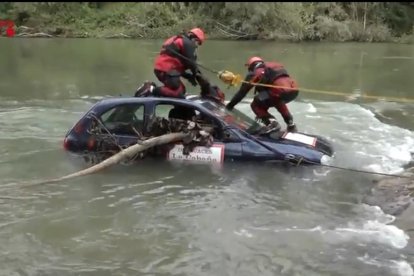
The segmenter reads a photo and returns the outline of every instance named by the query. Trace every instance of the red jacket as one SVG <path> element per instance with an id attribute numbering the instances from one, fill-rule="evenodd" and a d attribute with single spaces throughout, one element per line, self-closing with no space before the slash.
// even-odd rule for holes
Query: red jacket
<path id="1" fill-rule="evenodd" d="M 198 69 L 196 63 L 197 58 L 195 53 L 197 45 L 185 35 L 178 35 L 168 38 L 164 43 L 161 50 L 160 54 L 156 57 L 154 65 L 154 69 L 165 72 L 168 72 L 174 70 L 178 71 L 180 74 L 184 73 L 188 68 L 193 72 L 194 76 Z"/>
<path id="2" fill-rule="evenodd" d="M 265 62 L 264 65 L 257 68 L 252 72 L 249 72 L 246 76 L 244 80 L 247 82 L 252 82 L 266 84 L 280 85 L 279 82 L 281 81 L 286 82 L 284 81 L 291 78 L 281 63 L 273 62 Z M 253 85 L 247 83 L 243 83 L 239 90 L 233 97 L 228 105 L 229 107 L 233 107 L 240 102 L 253 87 Z M 272 88 L 261 86 L 256 86 L 255 89 L 258 92 L 265 90 L 271 91 L 276 93 L 280 93 L 281 89 L 276 88 Z"/>
<path id="3" fill-rule="evenodd" d="M 292 89 L 274 88 L 259 86 L 255 87 L 256 92 L 265 91 L 269 91 L 269 96 L 273 98 L 278 107 L 277 108 L 286 122 L 291 121 L 291 116 L 289 111 L 286 105 L 278 99 L 279 94 L 283 92 L 297 92 L 297 84 L 289 75 L 282 64 L 275 62 L 265 62 L 265 64 L 254 69 L 254 71 L 247 74 L 245 78 L 245 82 L 253 82 L 265 84 L 269 84 L 277 86 L 288 87 Z M 241 101 L 253 87 L 253 85 L 247 83 L 243 83 L 239 90 L 236 93 L 231 100 L 226 106 L 231 109 Z"/>

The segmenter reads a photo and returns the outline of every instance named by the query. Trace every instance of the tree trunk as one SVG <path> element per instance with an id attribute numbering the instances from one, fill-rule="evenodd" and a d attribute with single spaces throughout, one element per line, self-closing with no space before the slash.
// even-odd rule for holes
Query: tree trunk
<path id="1" fill-rule="evenodd" d="M 156 146 L 170 143 L 180 141 L 190 135 L 187 133 L 177 132 L 179 133 L 171 133 L 151 138 L 142 142 L 143 143 L 133 145 L 125 149 L 97 164 L 93 166 L 83 170 L 58 178 L 40 181 L 39 181 L 25 185 L 24 187 L 29 187 L 43 184 L 54 183 L 78 177 L 96 173 L 105 169 L 113 165 L 117 164 L 126 159 L 131 158 L 138 153 L 148 149 Z"/>
<path id="2" fill-rule="evenodd" d="M 363 23 L 363 29 L 365 33 L 366 27 L 366 21 L 367 11 L 367 7 L 368 3 L 366 1 L 365 4 L 364 12 Z"/>

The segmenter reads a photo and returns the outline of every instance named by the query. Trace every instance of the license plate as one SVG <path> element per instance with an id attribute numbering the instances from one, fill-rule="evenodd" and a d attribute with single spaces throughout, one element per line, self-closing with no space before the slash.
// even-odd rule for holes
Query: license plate
<path id="1" fill-rule="evenodd" d="M 297 133 L 287 132 L 281 137 L 287 140 L 295 141 L 298 142 L 309 145 L 313 147 L 315 147 L 317 139 L 318 138 L 308 136 L 303 134 Z"/>
<path id="2" fill-rule="evenodd" d="M 177 144 L 168 152 L 167 159 L 170 160 L 175 160 L 188 161 L 204 163 L 217 163 L 222 164 L 224 160 L 224 144 L 214 144 L 210 147 L 205 147 L 199 146 L 194 148 L 193 151 L 186 155 L 183 154 L 183 144 Z"/>

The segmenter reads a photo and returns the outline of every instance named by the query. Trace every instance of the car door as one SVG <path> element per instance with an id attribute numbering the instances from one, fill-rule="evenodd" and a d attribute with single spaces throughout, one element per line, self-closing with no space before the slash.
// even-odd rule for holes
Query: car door
<path id="1" fill-rule="evenodd" d="M 156 103 L 153 109 L 153 116 L 162 117 L 166 119 L 172 118 L 184 120 L 191 120 L 195 118 L 202 127 L 210 128 L 214 129 L 212 134 L 214 141 L 213 145 L 211 147 L 201 146 L 195 147 L 189 155 L 183 155 L 183 144 L 179 142 L 170 150 L 166 154 L 168 160 L 192 161 L 206 163 L 223 163 L 225 160 L 237 158 L 241 156 L 241 140 L 234 134 L 232 130 L 225 130 L 223 123 L 219 119 L 214 117 L 212 114 L 195 104 L 181 103 L 174 101 L 163 100 Z"/>
<path id="2" fill-rule="evenodd" d="M 116 106 L 102 113 L 99 117 L 101 124 L 100 129 L 103 139 L 107 139 L 108 142 L 112 141 L 114 145 L 118 145 L 124 148 L 131 145 L 136 144 L 138 139 L 145 133 L 145 124 L 147 120 L 145 115 L 145 111 L 147 108 L 145 103 L 139 102 L 141 103 L 127 103 Z"/>

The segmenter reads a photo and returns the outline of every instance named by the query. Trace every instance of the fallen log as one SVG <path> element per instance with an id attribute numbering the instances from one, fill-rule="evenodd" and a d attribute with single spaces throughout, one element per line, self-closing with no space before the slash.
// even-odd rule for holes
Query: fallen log
<path id="1" fill-rule="evenodd" d="M 111 34 L 104 37 L 105 38 L 109 39 L 124 38 L 130 38 L 132 37 L 123 33 L 118 33 L 116 34 Z"/>
<path id="2" fill-rule="evenodd" d="M 191 134 L 189 133 L 178 132 L 180 133 L 170 133 L 155 137 L 144 141 L 138 144 L 135 144 L 127 148 L 122 150 L 114 155 L 95 165 L 86 169 L 62 177 L 46 180 L 44 180 L 24 185 L 24 187 L 29 187 L 38 185 L 54 183 L 82 176 L 93 174 L 98 172 L 113 165 L 120 163 L 122 161 L 133 157 L 139 153 L 153 147 L 179 141 L 184 140 Z"/>
<path id="3" fill-rule="evenodd" d="M 87 175 L 94 174 L 128 159 L 133 160 L 139 155 L 145 155 L 145 151 L 151 148 L 180 141 L 184 144 L 183 154 L 187 155 L 193 150 L 195 146 L 211 146 L 213 142 L 212 132 L 215 130 L 211 127 L 205 127 L 191 120 L 184 120 L 172 118 L 168 120 L 160 117 L 151 118 L 150 127 L 151 138 L 138 135 L 137 139 L 137 143 L 126 148 L 122 148 L 116 144 L 116 138 L 108 142 L 116 145 L 119 151 L 108 157 L 105 156 L 102 161 L 98 161 L 99 163 L 83 170 L 62 177 L 45 180 L 41 180 L 21 183 L 18 187 L 30 187 L 45 184 L 54 183 Z M 97 124 L 91 124 L 90 129 L 87 131 L 92 135 L 96 135 L 96 138 L 102 137 L 101 129 L 97 128 Z M 109 129 L 104 129 L 110 134 Z M 12 187 L 18 183 L 13 183 Z M 98 118 L 95 118 L 98 124 Z M 104 138 L 102 142 L 108 139 Z"/>
<path id="4" fill-rule="evenodd" d="M 53 38 L 53 35 L 52 35 L 45 33 L 42 32 L 38 33 L 30 33 L 22 32 L 24 33 L 19 33 L 14 36 L 17 37 L 21 37 L 38 38 Z"/>

